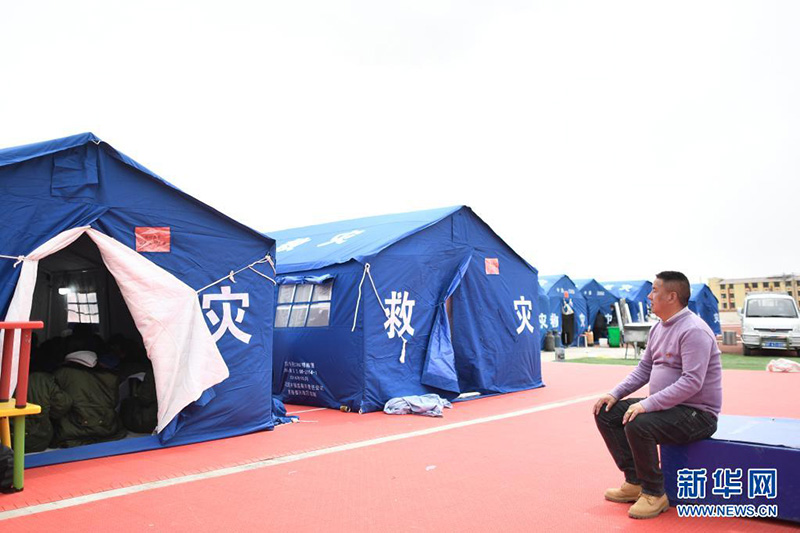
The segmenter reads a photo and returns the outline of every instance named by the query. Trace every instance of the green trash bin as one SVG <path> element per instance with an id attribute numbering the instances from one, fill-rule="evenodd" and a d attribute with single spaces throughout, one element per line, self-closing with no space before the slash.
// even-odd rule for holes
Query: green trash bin
<path id="1" fill-rule="evenodd" d="M 610 347 L 620 347 L 620 328 L 615 326 L 610 326 L 612 327 L 608 327 L 608 341 Z"/>

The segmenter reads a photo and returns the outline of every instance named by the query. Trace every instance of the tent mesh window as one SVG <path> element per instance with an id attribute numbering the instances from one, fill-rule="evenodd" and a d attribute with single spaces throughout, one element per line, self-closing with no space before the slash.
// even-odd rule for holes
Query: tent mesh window
<path id="1" fill-rule="evenodd" d="M 66 296 L 68 319 L 68 323 L 90 323 L 99 324 L 99 311 L 96 292 L 74 292 L 68 289 L 66 290 L 60 290 L 59 293 Z"/>
<path id="2" fill-rule="evenodd" d="M 288 284 L 280 286 L 276 310 L 275 327 L 281 328 L 292 327 L 325 327 L 329 325 L 332 294 L 333 280 L 329 280 L 321 284 Z"/>

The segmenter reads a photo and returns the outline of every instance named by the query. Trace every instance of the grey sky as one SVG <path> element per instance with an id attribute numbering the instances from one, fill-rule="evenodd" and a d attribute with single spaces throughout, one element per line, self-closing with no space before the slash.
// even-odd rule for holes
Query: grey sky
<path id="1" fill-rule="evenodd" d="M 544 274 L 565 272 L 576 278 L 649 278 L 662 269 L 682 269 L 691 279 L 773 274 L 800 270 L 798 207 L 800 203 L 800 2 L 599 2 L 595 1 L 493 2 L 340 2 L 328 0 L 315 2 L 70 2 L 8 3 L 0 20 L 0 147 L 91 131 L 184 190 L 245 223 L 263 231 L 368 215 L 466 203 Z"/>

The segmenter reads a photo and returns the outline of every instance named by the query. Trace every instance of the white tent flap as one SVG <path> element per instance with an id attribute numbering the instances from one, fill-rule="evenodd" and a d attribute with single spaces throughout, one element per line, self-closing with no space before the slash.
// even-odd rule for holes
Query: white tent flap
<path id="1" fill-rule="evenodd" d="M 153 364 L 158 400 L 158 420 L 156 431 L 160 432 L 185 407 L 199 398 L 205 390 L 225 380 L 230 373 L 206 325 L 196 292 L 174 276 L 114 239 L 94 229 L 84 227 L 65 231 L 38 248 L 26 258 L 6 319 L 11 320 L 29 320 L 39 260 L 64 248 L 86 233 L 98 247 L 105 265 L 116 281 L 133 319 L 143 339 L 148 356 Z"/>

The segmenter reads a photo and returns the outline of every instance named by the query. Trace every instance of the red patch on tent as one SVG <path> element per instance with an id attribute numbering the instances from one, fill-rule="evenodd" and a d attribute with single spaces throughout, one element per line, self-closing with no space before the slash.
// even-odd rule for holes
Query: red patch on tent
<path id="1" fill-rule="evenodd" d="M 136 252 L 170 252 L 170 227 L 135 227 Z"/>
<path id="2" fill-rule="evenodd" d="M 499 275 L 499 258 L 485 258 L 485 271 L 487 275 Z"/>

